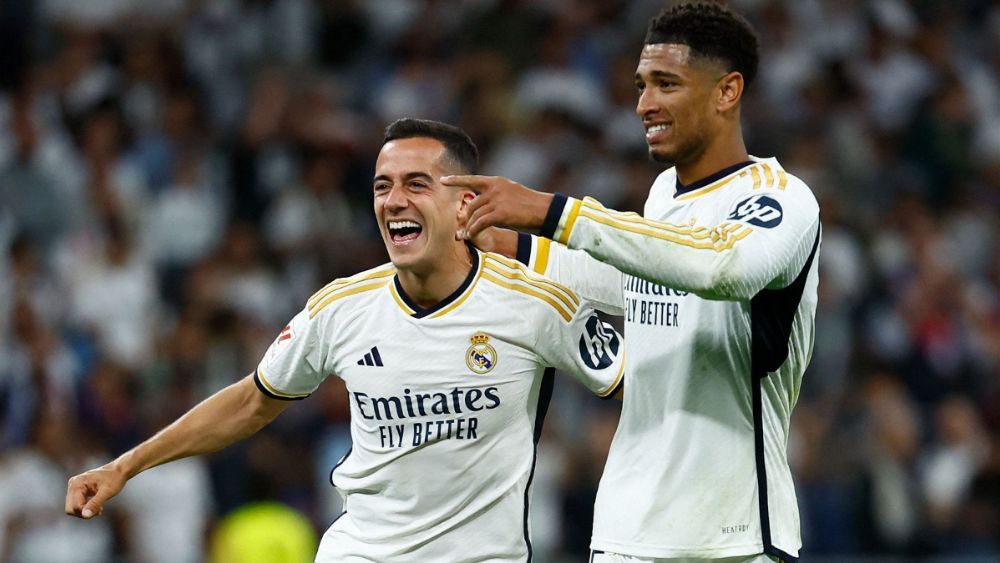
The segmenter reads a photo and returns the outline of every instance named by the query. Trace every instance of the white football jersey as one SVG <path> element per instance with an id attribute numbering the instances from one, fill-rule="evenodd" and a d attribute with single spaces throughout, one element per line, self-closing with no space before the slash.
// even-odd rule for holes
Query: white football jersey
<path id="1" fill-rule="evenodd" d="M 661 173 L 653 185 L 642 216 L 608 210 L 592 199 L 556 198 L 542 233 L 554 240 L 521 236 L 517 257 L 606 310 L 625 317 L 626 350 L 630 358 L 625 380 L 623 411 L 597 494 L 592 545 L 595 550 L 655 558 L 719 558 L 764 553 L 794 561 L 801 544 L 796 498 L 786 454 L 789 420 L 813 346 L 818 277 L 819 207 L 809 188 L 771 159 L 758 159 L 726 169 L 695 186 L 679 189 L 674 168 Z"/>
<path id="2" fill-rule="evenodd" d="M 306 398 L 330 374 L 345 380 L 351 411 L 352 450 L 332 470 L 331 481 L 344 496 L 345 513 L 333 523 L 321 541 L 316 562 L 531 561 L 527 516 L 536 445 L 553 385 L 552 367 L 571 373 L 598 396 L 612 396 L 624 376 L 624 346 L 618 334 L 569 290 L 504 257 L 472 251 L 473 266 L 467 279 L 453 295 L 431 309 L 422 309 L 405 296 L 391 264 L 331 283 L 315 295 L 273 342 L 256 372 L 257 385 L 268 396 L 284 399 Z"/>

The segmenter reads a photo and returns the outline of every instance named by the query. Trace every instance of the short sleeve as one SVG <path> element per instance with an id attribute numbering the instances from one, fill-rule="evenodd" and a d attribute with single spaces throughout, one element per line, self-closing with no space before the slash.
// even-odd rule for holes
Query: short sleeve
<path id="1" fill-rule="evenodd" d="M 624 339 L 610 324 L 602 320 L 594 310 L 584 301 L 568 323 L 559 315 L 546 315 L 545 328 L 539 336 L 536 351 L 548 364 L 573 376 L 599 397 L 608 398 L 614 395 L 622 384 L 625 365 Z"/>
<path id="2" fill-rule="evenodd" d="M 281 331 L 265 353 L 258 367 L 254 378 L 259 389 L 268 397 L 284 400 L 298 400 L 309 396 L 322 382 L 326 377 L 322 369 L 322 352 L 319 345 L 321 341 L 318 334 L 319 323 L 315 318 L 310 320 L 308 310 L 303 310 L 292 319 Z"/>

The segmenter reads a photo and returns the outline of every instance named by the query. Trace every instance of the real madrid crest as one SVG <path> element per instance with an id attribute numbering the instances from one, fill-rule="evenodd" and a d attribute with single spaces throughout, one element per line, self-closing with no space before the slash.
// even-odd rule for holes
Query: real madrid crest
<path id="1" fill-rule="evenodd" d="M 481 332 L 479 332 L 470 337 L 471 346 L 466 350 L 466 362 L 469 368 L 474 372 L 478 374 L 485 374 L 491 371 L 496 365 L 498 358 L 496 350 L 489 343 L 489 336 Z"/>

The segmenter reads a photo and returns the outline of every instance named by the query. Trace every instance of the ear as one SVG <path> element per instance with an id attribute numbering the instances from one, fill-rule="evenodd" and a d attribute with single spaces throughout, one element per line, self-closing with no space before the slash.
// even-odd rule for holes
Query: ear
<path id="1" fill-rule="evenodd" d="M 739 106 L 745 86 L 743 75 L 736 71 L 732 71 L 721 78 L 718 82 L 716 88 L 716 108 L 721 113 L 726 113 Z"/>
<path id="2" fill-rule="evenodd" d="M 468 209 L 470 202 L 476 198 L 475 192 L 468 190 L 461 190 L 458 202 L 458 225 L 464 227 L 468 218 Z"/>

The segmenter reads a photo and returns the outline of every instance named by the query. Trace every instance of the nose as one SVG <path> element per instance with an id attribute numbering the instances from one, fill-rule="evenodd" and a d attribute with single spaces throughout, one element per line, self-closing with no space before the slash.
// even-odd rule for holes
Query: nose
<path id="1" fill-rule="evenodd" d="M 641 118 L 654 113 L 659 109 L 656 103 L 653 88 L 645 88 L 640 92 L 635 111 Z"/>
<path id="2" fill-rule="evenodd" d="M 394 184 L 390 190 L 387 196 L 384 204 L 387 210 L 392 211 L 398 211 L 406 208 L 408 204 L 408 200 L 406 196 L 405 190 L 402 185 Z"/>

